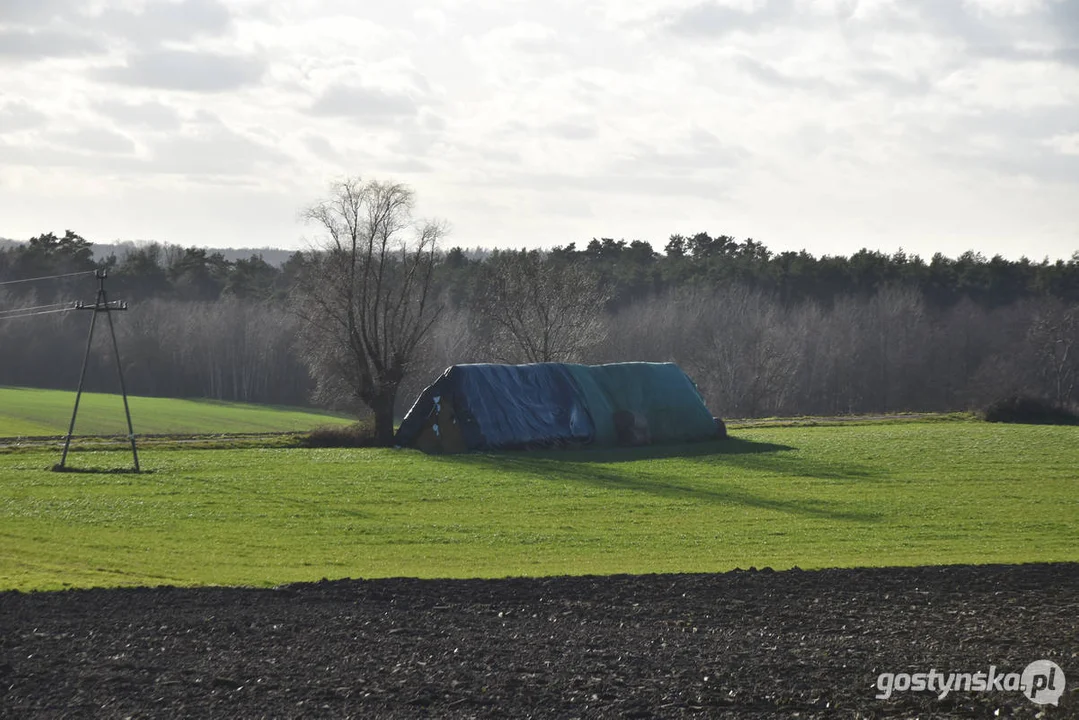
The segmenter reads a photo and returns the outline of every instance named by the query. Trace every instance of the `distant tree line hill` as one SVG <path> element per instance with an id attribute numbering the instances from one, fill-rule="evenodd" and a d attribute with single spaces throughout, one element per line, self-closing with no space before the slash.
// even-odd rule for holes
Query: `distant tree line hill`
<path id="1" fill-rule="evenodd" d="M 296 251 L 264 247 L 262 248 L 222 248 L 208 249 L 207 253 L 212 256 L 219 256 L 228 262 L 235 262 L 241 260 L 248 260 L 252 257 L 257 257 L 274 267 L 281 267 Z M 122 241 L 114 243 L 92 243 L 94 258 L 99 262 L 113 262 L 110 258 L 122 259 L 138 250 L 149 246 L 158 245 L 164 248 L 171 247 L 179 247 L 150 241 Z"/>
<path id="2" fill-rule="evenodd" d="M 774 253 L 755 240 L 701 233 L 671 236 L 660 250 L 641 240 L 599 239 L 537 251 L 445 249 L 439 256 L 434 283 L 442 310 L 402 390 L 401 404 L 447 365 L 459 362 L 556 360 L 590 362 L 634 360 L 677 361 L 694 376 L 714 411 L 727 416 L 969 409 L 1015 391 L 1039 395 L 1065 404 L 1079 402 L 1079 251 L 1066 261 L 1009 260 L 968 252 L 956 258 L 863 250 L 849 256 L 815 256 L 805 251 Z M 214 250 L 157 243 L 92 244 L 74 232 L 42 234 L 24 243 L 0 242 L 0 282 L 108 269 L 110 298 L 130 301 L 131 309 L 116 321 L 129 385 L 133 393 L 182 397 L 191 396 L 285 404 L 309 404 L 316 381 L 303 353 L 295 287 L 313 260 L 307 252 Z M 0 284 L 0 385 L 72 388 L 76 384 L 87 317 L 78 311 L 26 316 L 19 309 L 93 298 L 96 282 L 88 275 L 32 283 Z M 108 346 L 95 349 L 91 377 L 100 389 L 112 389 Z"/>
<path id="3" fill-rule="evenodd" d="M 207 249 L 158 243 L 120 243 L 109 245 L 94 245 L 70 230 L 62 236 L 48 233 L 0 249 L 0 280 L 44 276 L 107 268 L 111 279 L 110 288 L 117 296 L 130 300 L 165 299 L 212 301 L 225 296 L 255 299 L 282 297 L 287 290 L 291 258 L 302 256 L 289 251 L 267 250 L 244 251 Z M 21 293 L 39 290 L 32 286 L 15 288 L 12 292 Z"/>
<path id="4" fill-rule="evenodd" d="M 555 263 L 582 263 L 596 272 L 608 292 L 607 309 L 613 311 L 651 296 L 686 287 L 722 287 L 736 284 L 771 293 L 785 303 L 809 300 L 829 304 L 839 297 L 872 295 L 885 286 L 917 289 L 931 306 L 946 307 L 966 298 L 985 308 L 1008 305 L 1025 298 L 1054 297 L 1066 302 L 1079 302 L 1079 250 L 1067 261 L 988 258 L 971 250 L 953 259 L 938 253 L 928 260 L 901 251 L 891 254 L 864 249 L 849 256 L 815 256 L 806 251 L 774 253 L 752 239 L 740 241 L 730 236 L 699 233 L 692 236 L 673 234 L 660 253 L 644 240 L 593 239 L 579 249 L 575 243 L 554 248 L 545 255 Z M 113 289 L 131 299 L 215 300 L 224 297 L 265 300 L 284 298 L 304 260 L 304 252 L 269 249 L 208 249 L 157 243 L 92 244 L 69 230 L 63 237 L 45 233 L 25 243 L 0 244 L 0 280 L 108 267 L 114 280 Z M 480 275 L 477 270 L 489 257 L 518 251 L 453 248 L 445 252 L 442 266 L 444 283 L 452 284 L 455 298 L 464 298 Z"/>
<path id="5" fill-rule="evenodd" d="M 692 236 L 672 235 L 661 256 L 646 242 L 595 238 L 579 250 L 574 244 L 552 250 L 552 257 L 591 263 L 610 284 L 613 304 L 618 306 L 664 291 L 685 286 L 720 287 L 738 284 L 773 293 L 784 302 L 812 300 L 831 304 L 837 297 L 870 295 L 887 286 L 902 286 L 920 291 L 931 305 L 948 306 L 965 297 L 987 307 L 1006 305 L 1022 298 L 1052 296 L 1068 301 L 1079 301 L 1079 250 L 1068 260 L 1033 262 L 1025 258 L 1013 262 L 998 256 L 988 259 L 972 250 L 953 259 L 937 253 L 928 261 L 901 251 L 891 254 L 863 249 L 850 256 L 815 256 L 806 251 L 773 253 L 762 244 L 751 239 L 739 241 L 730 236 L 701 233 Z"/>

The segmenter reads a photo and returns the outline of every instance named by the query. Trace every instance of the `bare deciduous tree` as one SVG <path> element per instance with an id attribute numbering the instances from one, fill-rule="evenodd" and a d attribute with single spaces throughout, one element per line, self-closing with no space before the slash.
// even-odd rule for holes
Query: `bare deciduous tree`
<path id="1" fill-rule="evenodd" d="M 604 304 L 608 297 L 601 287 L 598 277 L 585 266 L 553 262 L 536 251 L 494 253 L 486 262 L 481 279 L 483 290 L 473 301 L 473 307 L 488 325 L 493 347 L 491 352 L 497 359 L 507 362 L 562 362 L 580 360 L 585 351 L 604 338 Z"/>
<path id="2" fill-rule="evenodd" d="M 361 403 L 374 412 L 376 439 L 387 445 L 392 443 L 395 399 L 401 382 L 409 371 L 422 340 L 432 326 L 440 310 L 432 296 L 432 275 L 437 260 L 436 245 L 445 232 L 444 224 L 414 219 L 415 192 L 403 184 L 351 178 L 334 183 L 327 198 L 305 210 L 302 217 L 326 233 L 318 250 L 311 253 L 295 293 L 295 311 L 304 321 L 304 354 L 317 385 L 316 393 L 324 400 L 344 400 L 357 412 Z"/>
<path id="3" fill-rule="evenodd" d="M 800 367 L 805 331 L 800 316 L 785 312 L 770 295 L 743 286 L 732 286 L 714 290 L 696 289 L 676 293 L 667 300 L 674 308 L 660 325 L 662 331 L 680 335 L 676 342 L 663 343 L 671 349 L 668 359 L 678 362 L 695 378 L 709 402 L 722 412 L 744 417 L 779 411 L 793 392 L 794 379 Z"/>
<path id="4" fill-rule="evenodd" d="M 1061 301 L 1049 300 L 1035 314 L 1028 335 L 1035 357 L 1044 394 L 1063 407 L 1070 402 L 1079 377 L 1079 305 L 1069 307 Z"/>

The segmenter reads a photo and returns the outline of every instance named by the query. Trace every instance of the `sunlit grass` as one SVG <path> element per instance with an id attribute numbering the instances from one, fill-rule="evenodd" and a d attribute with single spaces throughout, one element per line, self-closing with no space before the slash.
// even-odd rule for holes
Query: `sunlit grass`
<path id="1" fill-rule="evenodd" d="M 722 443 L 627 451 L 516 453 L 429 457 L 414 451 L 262 449 L 144 452 L 145 475 L 49 473 L 54 454 L 28 452 L 0 457 L 0 587 L 25 589 L 99 585 L 188 584 L 268 585 L 321 578 L 399 576 L 441 577 L 711 571 L 753 566 L 773 568 L 1018 562 L 1079 560 L 1079 428 L 953 422 L 749 429 Z M 76 453 L 72 464 L 85 468 L 120 468 L 128 462 L 122 453 Z"/>
<path id="2" fill-rule="evenodd" d="M 141 397 L 129 397 L 134 428 L 137 434 L 266 432 L 306 430 L 322 425 L 349 422 L 339 417 L 291 408 L 276 408 L 268 406 L 200 400 L 187 400 Z M 0 437 L 41 436 L 67 434 L 76 393 L 63 391 L 0 387 Z M 119 395 L 84 393 L 81 399 L 75 432 L 86 435 L 128 434 L 122 399 Z"/>

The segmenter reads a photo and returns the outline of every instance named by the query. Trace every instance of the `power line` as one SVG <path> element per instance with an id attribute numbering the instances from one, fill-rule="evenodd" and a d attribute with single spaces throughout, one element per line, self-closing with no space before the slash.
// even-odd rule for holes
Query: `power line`
<path id="1" fill-rule="evenodd" d="M 76 308 L 71 307 L 57 309 L 40 311 L 14 315 L 6 315 L 0 316 L 0 321 L 39 316 L 60 313 L 68 313 Z"/>
<path id="2" fill-rule="evenodd" d="M 4 281 L 0 282 L 0 286 L 10 285 L 15 284 L 51 280 L 78 276 L 95 273 L 94 269 L 89 271 L 86 271 L 48 276 L 21 279 L 17 280 Z"/>
<path id="3" fill-rule="evenodd" d="M 62 308 L 74 309 L 76 303 L 68 302 L 59 302 L 50 304 L 30 307 L 0 310 L 0 316 L 7 314 L 11 314 L 43 310 Z"/>

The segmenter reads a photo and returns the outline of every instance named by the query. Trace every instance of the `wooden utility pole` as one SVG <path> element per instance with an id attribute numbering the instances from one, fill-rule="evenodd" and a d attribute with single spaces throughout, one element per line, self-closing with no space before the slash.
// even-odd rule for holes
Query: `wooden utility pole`
<path id="1" fill-rule="evenodd" d="M 99 285 L 95 302 L 91 305 L 80 302 L 76 304 L 75 309 L 92 311 L 90 327 L 73 412 L 60 463 L 55 469 L 64 470 L 75 425 L 92 345 L 93 337 L 98 313 L 105 313 L 108 322 L 123 400 L 133 458 L 135 472 L 140 472 L 136 441 L 131 418 L 120 356 L 113 321 L 111 315 L 112 311 L 127 311 L 127 303 L 116 301 L 109 303 L 105 286 L 107 276 L 107 268 L 96 270 L 96 275 Z"/>

